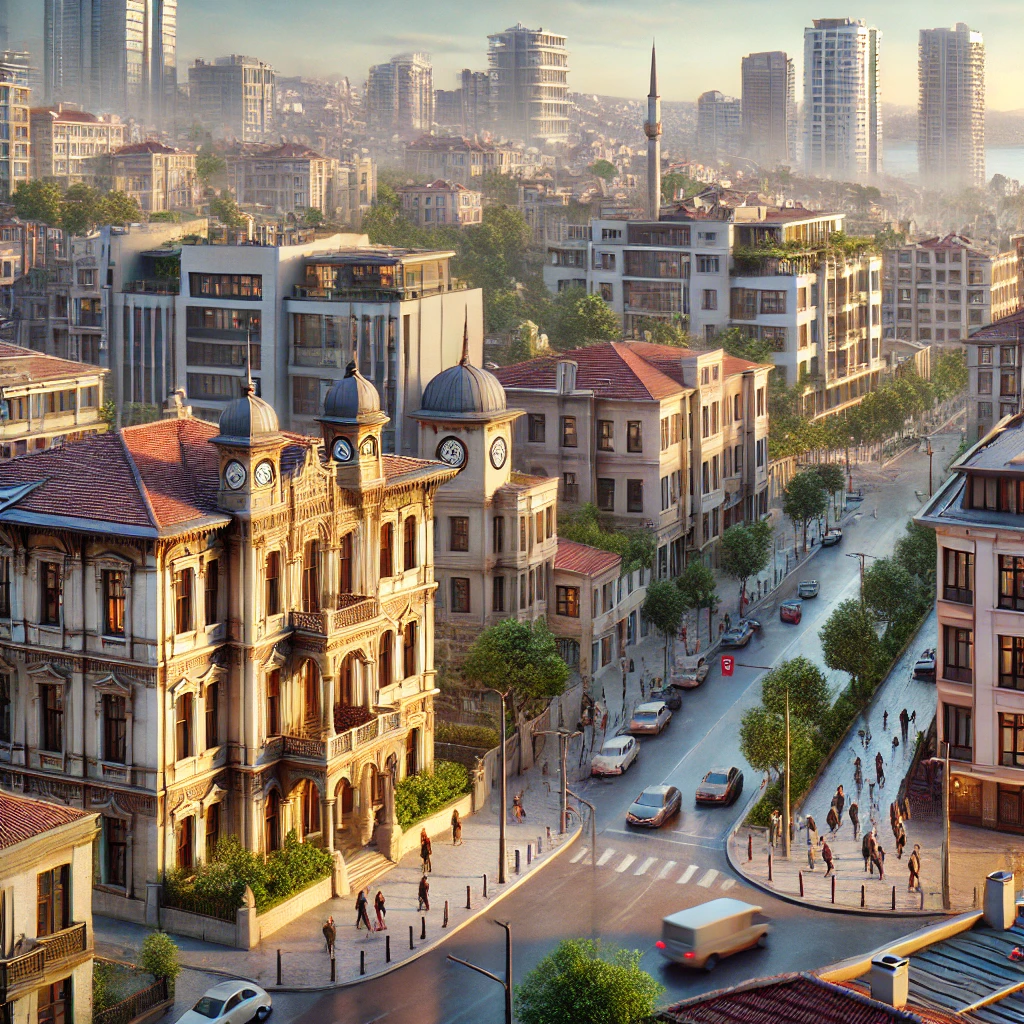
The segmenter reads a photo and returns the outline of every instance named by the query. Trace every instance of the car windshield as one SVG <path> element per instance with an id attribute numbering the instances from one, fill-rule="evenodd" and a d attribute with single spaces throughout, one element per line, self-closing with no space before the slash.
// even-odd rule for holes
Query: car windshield
<path id="1" fill-rule="evenodd" d="M 637 798 L 636 803 L 641 806 L 658 807 L 662 806 L 664 802 L 664 797 L 662 793 L 649 792 L 645 791 Z"/>
<path id="2" fill-rule="evenodd" d="M 601 756 L 619 756 L 623 751 L 625 745 L 620 743 L 607 743 L 601 749 Z"/>
<path id="3" fill-rule="evenodd" d="M 725 774 L 717 773 L 709 773 L 705 779 L 705 783 L 713 785 L 725 785 L 728 783 L 728 779 Z"/>
<path id="4" fill-rule="evenodd" d="M 193 1009 L 197 1013 L 208 1018 L 213 1019 L 218 1018 L 224 1005 L 224 1000 L 215 999 L 208 996 L 203 996 L 195 1005 Z"/>
<path id="5" fill-rule="evenodd" d="M 638 712 L 634 715 L 634 719 L 638 721 L 653 721 L 657 719 L 657 713 L 646 711 L 644 712 Z"/>

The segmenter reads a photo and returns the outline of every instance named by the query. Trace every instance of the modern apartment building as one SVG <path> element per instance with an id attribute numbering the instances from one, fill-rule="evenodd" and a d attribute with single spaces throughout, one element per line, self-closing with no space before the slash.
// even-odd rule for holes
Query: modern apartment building
<path id="1" fill-rule="evenodd" d="M 1001 419 L 1022 412 L 1022 367 L 1024 363 L 1024 310 L 1019 310 L 976 331 L 967 338 L 965 344 L 969 376 L 966 426 L 968 438 L 973 442 L 986 436 Z"/>
<path id="2" fill-rule="evenodd" d="M 31 177 L 55 180 L 64 188 L 76 183 L 94 184 L 106 174 L 102 159 L 125 146 L 127 125 L 116 115 L 96 115 L 80 109 L 75 105 L 59 104 L 54 107 L 33 108 L 30 113 L 32 151 L 31 156 Z"/>
<path id="3" fill-rule="evenodd" d="M 882 125 L 879 51 L 882 33 L 861 20 L 839 18 L 835 19 L 817 19 L 804 31 L 803 162 L 805 171 L 815 175 L 843 180 L 870 178 L 882 171 Z"/>
<path id="4" fill-rule="evenodd" d="M 261 142 L 275 129 L 276 93 L 276 75 L 272 66 L 254 57 L 233 55 L 208 62 L 197 59 L 189 69 L 189 102 L 193 121 L 202 125 L 217 137 L 247 142 Z"/>
<path id="5" fill-rule="evenodd" d="M 21 74 L 9 66 L 0 66 L 0 199 L 7 199 L 20 183 L 28 181 L 31 176 L 31 146 L 30 91 Z"/>
<path id="6" fill-rule="evenodd" d="M 333 220 L 339 206 L 343 205 L 342 169 L 335 157 L 326 157 L 303 144 L 285 143 L 275 147 L 263 148 L 246 148 L 227 157 L 228 182 L 238 202 L 244 206 L 254 206 L 276 214 L 295 214 L 301 217 L 306 210 L 319 210 L 328 220 Z M 344 176 L 347 185 L 347 170 Z"/>
<path id="7" fill-rule="evenodd" d="M 437 137 L 427 135 L 405 146 L 405 170 L 411 174 L 443 179 L 471 187 L 478 185 L 481 175 L 496 173 L 517 176 L 523 172 L 523 155 L 520 149 L 510 146 L 482 142 L 461 137 Z"/>
<path id="8" fill-rule="evenodd" d="M 194 209 L 199 205 L 201 191 L 196 171 L 196 154 L 170 147 L 154 140 L 124 146 L 111 155 L 111 177 L 114 189 L 123 191 L 135 199 L 144 212 L 151 213 Z"/>
<path id="9" fill-rule="evenodd" d="M 1018 413 L 988 432 L 954 465 L 952 475 L 915 520 L 936 530 L 938 541 L 938 578 L 936 598 L 939 640 L 937 660 L 937 739 L 948 744 L 951 763 L 950 814 L 953 820 L 1006 832 L 1024 833 L 1024 616 L 1024 418 Z"/>
<path id="10" fill-rule="evenodd" d="M 206 861 L 222 835 L 236 835 L 245 848 L 263 856 L 281 847 L 288 831 L 333 853 L 340 879 L 346 857 L 375 839 L 379 862 L 400 855 L 391 786 L 433 764 L 433 495 L 457 470 L 442 462 L 383 455 L 380 434 L 387 421 L 373 386 L 352 369 L 323 398 L 318 438 L 282 433 L 274 409 L 255 395 L 250 381 L 214 424 L 195 419 L 177 393 L 163 419 L 1 464 L 0 552 L 11 598 L 0 609 L 0 646 L 10 698 L 9 734 L 0 738 L 5 785 L 101 814 L 102 840 L 92 891 L 94 911 L 140 923 L 164 873 Z M 76 877 L 76 894 L 87 895 L 89 874 Z"/>
<path id="11" fill-rule="evenodd" d="M 424 185 L 409 185 L 398 188 L 397 192 L 402 205 L 403 217 L 420 227 L 432 227 L 440 225 L 464 226 L 482 223 L 482 193 L 453 182 L 440 179 Z"/>
<path id="12" fill-rule="evenodd" d="M 795 88 L 795 63 L 784 51 L 752 53 L 742 59 L 741 69 L 742 83 L 741 103 L 742 125 L 742 144 L 741 151 L 744 156 L 770 168 L 793 163 L 797 160 L 797 114 Z"/>
<path id="13" fill-rule="evenodd" d="M 1017 254 L 1013 251 L 999 253 L 989 247 L 977 244 L 962 235 L 950 234 L 906 244 L 886 251 L 883 317 L 886 338 L 912 342 L 961 344 L 968 334 L 1015 311 L 1019 307 Z"/>
<path id="14" fill-rule="evenodd" d="M 368 126 L 373 130 L 389 133 L 404 133 L 429 131 L 434 120 L 433 103 L 432 67 L 429 56 L 420 52 L 395 56 L 389 62 L 370 67 L 366 90 L 366 109 Z"/>
<path id="15" fill-rule="evenodd" d="M 565 36 L 527 28 L 520 23 L 501 32 L 489 36 L 490 100 L 497 131 L 511 139 L 523 142 L 530 146 L 567 143 L 569 138 L 568 55 Z"/>
<path id="16" fill-rule="evenodd" d="M 700 353 L 642 342 L 614 342 L 596 345 L 495 370 L 510 400 L 528 414 L 516 424 L 514 455 L 517 469 L 537 477 L 558 477 L 560 499 L 568 508 L 591 502 L 624 527 L 647 527 L 657 532 L 657 575 L 677 575 L 692 555 L 713 561 L 718 539 L 728 526 L 767 513 L 767 382 L 772 368 L 727 356 L 721 349 Z"/>
<path id="17" fill-rule="evenodd" d="M 711 163 L 716 163 L 726 158 L 737 156 L 740 152 L 742 126 L 741 99 L 727 96 L 716 90 L 710 90 L 697 98 L 697 133 L 696 142 L 699 159 Z"/>
<path id="18" fill-rule="evenodd" d="M 985 47 L 982 33 L 972 30 L 963 22 L 952 27 L 920 30 L 919 54 L 918 160 L 921 179 L 926 182 L 945 187 L 983 187 L 986 181 L 985 164 Z"/>

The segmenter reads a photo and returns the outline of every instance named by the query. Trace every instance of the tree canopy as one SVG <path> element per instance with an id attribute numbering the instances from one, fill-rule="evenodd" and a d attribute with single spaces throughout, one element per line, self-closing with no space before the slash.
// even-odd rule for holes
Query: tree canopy
<path id="1" fill-rule="evenodd" d="M 762 704 L 770 713 L 783 716 L 788 691 L 791 718 L 795 716 L 815 726 L 824 724 L 831 706 L 831 694 L 825 677 L 816 664 L 804 657 L 798 657 L 781 663 L 764 676 L 762 682 Z"/>
<path id="2" fill-rule="evenodd" d="M 872 614 L 857 600 L 851 599 L 841 603 L 833 612 L 819 633 L 825 663 L 830 669 L 847 672 L 853 679 L 855 692 L 861 697 L 870 692 L 884 657 Z"/>
<path id="3" fill-rule="evenodd" d="M 794 525 L 802 528 L 803 550 L 807 552 L 807 531 L 809 522 L 820 517 L 828 508 L 828 497 L 820 476 L 814 470 L 807 470 L 795 475 L 785 489 L 783 500 L 783 513 L 793 521 Z"/>
<path id="4" fill-rule="evenodd" d="M 651 530 L 642 528 L 620 530 L 612 528 L 608 522 L 603 522 L 600 510 L 592 503 L 585 503 L 579 509 L 560 514 L 558 525 L 558 533 L 561 537 L 619 554 L 622 558 L 622 574 L 651 566 L 656 553 L 656 536 Z"/>
<path id="5" fill-rule="evenodd" d="M 916 590 L 914 578 L 895 558 L 876 559 L 864 572 L 863 595 L 865 604 L 880 620 L 888 624 L 897 619 L 907 606 L 908 599 Z"/>
<path id="6" fill-rule="evenodd" d="M 711 618 L 719 604 L 714 573 L 703 562 L 696 560 L 689 563 L 680 575 L 675 578 L 674 583 L 683 595 L 684 607 L 695 610 L 699 613 L 703 608 L 708 610 L 709 637 L 711 633 Z"/>
<path id="7" fill-rule="evenodd" d="M 84 235 L 98 226 L 128 224 L 142 220 L 142 212 L 136 200 L 122 191 L 111 191 L 104 193 L 84 183 L 75 183 L 63 192 L 56 183 L 35 180 L 19 184 L 12 197 L 16 213 L 21 219 L 42 221 L 52 226 L 59 226 L 70 235 Z"/>
<path id="8" fill-rule="evenodd" d="M 663 635 L 665 658 L 665 678 L 668 673 L 668 648 L 670 640 L 678 633 L 686 606 L 683 594 L 672 580 L 653 580 L 648 584 L 644 602 L 641 609 L 641 615 Z"/>
<path id="9" fill-rule="evenodd" d="M 212 198 L 209 203 L 210 215 L 216 217 L 226 226 L 232 228 L 240 228 L 245 224 L 246 220 L 234 198 L 227 193 L 220 196 Z"/>
<path id="10" fill-rule="evenodd" d="M 894 557 L 909 573 L 917 579 L 924 590 L 929 591 L 934 589 L 936 575 L 937 553 L 937 541 L 935 529 L 911 521 L 906 524 L 905 533 L 897 540 L 894 551 Z"/>
<path id="11" fill-rule="evenodd" d="M 55 227 L 60 223 L 63 193 L 56 183 L 39 179 L 19 182 L 11 197 L 17 216 L 23 220 L 39 221 Z"/>
<path id="12" fill-rule="evenodd" d="M 757 520 L 749 524 L 737 523 L 729 527 L 722 536 L 719 554 L 719 563 L 721 569 L 741 582 L 741 596 L 745 596 L 747 579 L 758 575 L 765 570 L 770 562 L 772 553 L 773 531 L 770 523 L 765 520 Z"/>
<path id="13" fill-rule="evenodd" d="M 587 168 L 590 173 L 608 182 L 612 181 L 616 176 L 618 172 L 614 164 L 605 159 L 599 159 Z"/>

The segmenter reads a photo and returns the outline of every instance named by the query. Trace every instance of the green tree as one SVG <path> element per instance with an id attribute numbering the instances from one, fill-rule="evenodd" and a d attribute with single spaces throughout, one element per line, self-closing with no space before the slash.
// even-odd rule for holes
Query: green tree
<path id="1" fill-rule="evenodd" d="M 520 1024 L 640 1024 L 650 1018 L 664 988 L 641 968 L 642 951 L 619 949 L 594 940 L 570 939 L 562 942 L 531 971 L 516 989 L 516 1016 Z"/>
<path id="2" fill-rule="evenodd" d="M 785 725 L 783 715 L 759 705 L 749 709 L 743 714 L 740 724 L 740 750 L 746 760 L 756 772 L 783 775 L 785 764 Z M 797 778 L 810 778 L 815 770 L 815 744 L 811 726 L 804 720 L 791 715 L 790 730 L 791 778 L 791 792 L 799 792 Z"/>
<path id="3" fill-rule="evenodd" d="M 847 672 L 852 678 L 854 693 L 861 702 L 870 695 L 877 680 L 878 671 L 884 657 L 872 614 L 857 600 L 851 599 L 841 603 L 833 612 L 819 633 L 825 663 L 830 669 Z"/>
<path id="4" fill-rule="evenodd" d="M 40 221 L 51 226 L 57 226 L 60 221 L 63 198 L 60 188 L 56 183 L 37 179 L 20 182 L 11 197 L 17 215 L 21 220 Z"/>
<path id="5" fill-rule="evenodd" d="M 663 176 L 661 182 L 662 198 L 666 203 L 674 201 L 677 190 L 681 190 L 682 198 L 690 198 L 704 190 L 708 186 L 704 183 L 690 178 L 686 175 L 679 173 L 670 173 Z"/>
<path id="6" fill-rule="evenodd" d="M 727 529 L 722 536 L 719 557 L 720 568 L 740 581 L 740 609 L 745 605 L 747 579 L 758 575 L 768 567 L 772 552 L 773 531 L 769 521 L 757 520 L 749 524 L 737 523 Z"/>
<path id="7" fill-rule="evenodd" d="M 795 717 L 819 728 L 826 722 L 831 706 L 831 696 L 829 687 L 824 675 L 816 664 L 804 657 L 798 657 L 781 663 L 764 676 L 762 682 L 762 704 L 770 713 L 780 716 L 784 715 L 787 691 L 788 693 L 791 718 Z"/>
<path id="8" fill-rule="evenodd" d="M 652 317 L 638 317 L 635 321 L 636 337 L 647 339 L 652 343 L 683 348 L 698 347 L 697 341 L 689 335 L 679 322 L 672 322 Z"/>
<path id="9" fill-rule="evenodd" d="M 173 993 L 174 983 L 181 971 L 178 955 L 178 947 L 171 937 L 163 931 L 158 930 L 150 933 L 143 942 L 138 957 L 138 967 L 158 978 L 166 978 L 170 989 Z"/>
<path id="10" fill-rule="evenodd" d="M 882 558 L 874 561 L 864 572 L 863 595 L 865 604 L 879 619 L 889 625 L 900 617 L 914 601 L 918 588 L 912 575 L 895 558 Z"/>
<path id="11" fill-rule="evenodd" d="M 140 222 L 142 218 L 142 211 L 135 198 L 122 191 L 109 191 L 97 201 L 95 215 L 97 224 L 122 226 Z"/>
<path id="12" fill-rule="evenodd" d="M 485 629 L 474 642 L 464 664 L 464 676 L 481 686 L 510 692 L 516 719 L 529 703 L 559 696 L 563 692 L 570 671 L 558 652 L 556 642 L 543 619 L 532 622 L 521 622 L 508 618 Z"/>
<path id="13" fill-rule="evenodd" d="M 322 212 L 318 209 L 314 207 L 309 207 L 304 210 L 303 217 L 303 224 L 310 227 L 317 227 L 324 223 L 324 217 Z"/>
<path id="14" fill-rule="evenodd" d="M 727 354 L 756 363 L 769 364 L 773 363 L 771 346 L 768 342 L 747 336 L 740 328 L 733 327 L 724 329 L 716 333 L 711 343 L 711 347 L 722 348 Z"/>
<path id="15" fill-rule="evenodd" d="M 237 203 L 233 197 L 226 193 L 220 196 L 212 198 L 209 203 L 210 215 L 216 218 L 229 228 L 239 228 L 245 225 L 246 219 L 242 215 Z"/>
<path id="16" fill-rule="evenodd" d="M 712 635 L 712 617 L 719 604 L 714 573 L 703 562 L 696 560 L 690 562 L 674 581 L 683 596 L 685 608 L 696 609 L 699 618 L 700 611 L 706 608 L 708 612 L 708 621 L 709 639 Z"/>
<path id="17" fill-rule="evenodd" d="M 686 606 L 684 597 L 680 589 L 671 580 L 653 580 L 648 585 L 641 613 L 663 636 L 664 646 L 664 680 L 669 679 L 668 662 L 669 643 L 678 633 Z"/>
<path id="18" fill-rule="evenodd" d="M 558 527 L 559 536 L 618 554 L 622 557 L 621 573 L 625 574 L 641 568 L 649 568 L 653 563 L 656 551 L 656 538 L 654 532 L 645 528 L 618 530 L 611 528 L 593 503 L 586 503 L 578 509 L 560 515 Z"/>
<path id="19" fill-rule="evenodd" d="M 785 489 L 783 499 L 783 512 L 794 524 L 794 528 L 799 526 L 802 530 L 804 552 L 808 551 L 807 532 L 809 522 L 820 517 L 827 510 L 828 498 L 820 477 L 815 471 L 808 470 L 795 475 Z"/>
<path id="20" fill-rule="evenodd" d="M 497 172 L 490 172 L 481 176 L 477 185 L 486 200 L 511 206 L 517 205 L 518 201 L 519 180 L 511 176 Z"/>
<path id="21" fill-rule="evenodd" d="M 204 146 L 197 152 L 196 163 L 196 171 L 197 177 L 204 188 L 208 188 L 213 180 L 226 174 L 227 166 L 223 157 L 211 149 Z"/>
<path id="22" fill-rule="evenodd" d="M 614 164 L 605 159 L 600 159 L 588 167 L 591 174 L 606 181 L 611 182 L 616 176 L 618 172 Z"/>
<path id="23" fill-rule="evenodd" d="M 621 326 L 615 312 L 597 294 L 588 294 L 583 287 L 571 287 L 561 292 L 550 304 L 548 318 L 539 321 L 542 328 L 547 333 L 551 344 L 560 350 L 569 350 L 598 342 L 621 338 Z"/>
<path id="24" fill-rule="evenodd" d="M 917 579 L 923 590 L 930 591 L 934 589 L 936 577 L 937 545 L 935 529 L 911 521 L 906 524 L 905 532 L 895 543 L 894 558 L 909 573 Z"/>
<path id="25" fill-rule="evenodd" d="M 101 196 L 97 189 L 83 183 L 77 183 L 70 186 L 64 194 L 61 211 L 61 226 L 69 235 L 82 235 L 88 233 L 96 225 L 100 211 Z"/>
<path id="26" fill-rule="evenodd" d="M 960 394 L 966 390 L 969 382 L 969 373 L 966 360 L 966 354 L 962 349 L 941 355 L 932 370 L 932 382 L 937 400 L 941 402 Z"/>
<path id="27" fill-rule="evenodd" d="M 844 489 L 846 480 L 845 472 L 839 465 L 833 462 L 819 464 L 814 470 L 820 479 L 825 490 L 831 498 L 832 504 L 836 507 L 837 497 Z M 826 507 L 826 528 L 828 528 L 827 509 Z"/>

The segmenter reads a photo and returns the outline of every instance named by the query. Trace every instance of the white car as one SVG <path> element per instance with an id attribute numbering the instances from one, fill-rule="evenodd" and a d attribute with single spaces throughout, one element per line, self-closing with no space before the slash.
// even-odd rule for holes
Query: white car
<path id="1" fill-rule="evenodd" d="M 636 739 L 630 736 L 616 736 L 605 741 L 599 753 L 593 757 L 591 765 L 591 774 L 595 776 L 622 775 L 636 759 L 638 755 L 639 744 Z"/>
<path id="2" fill-rule="evenodd" d="M 213 1021 L 223 1024 L 248 1024 L 252 1021 L 261 1022 L 266 1021 L 272 1010 L 272 1001 L 268 993 L 250 981 L 240 980 L 228 980 L 213 986 L 178 1020 L 177 1024 L 209 1024 Z"/>
<path id="3" fill-rule="evenodd" d="M 672 713 L 662 700 L 639 704 L 634 711 L 630 721 L 629 730 L 633 735 L 644 734 L 659 735 L 672 718 Z"/>

